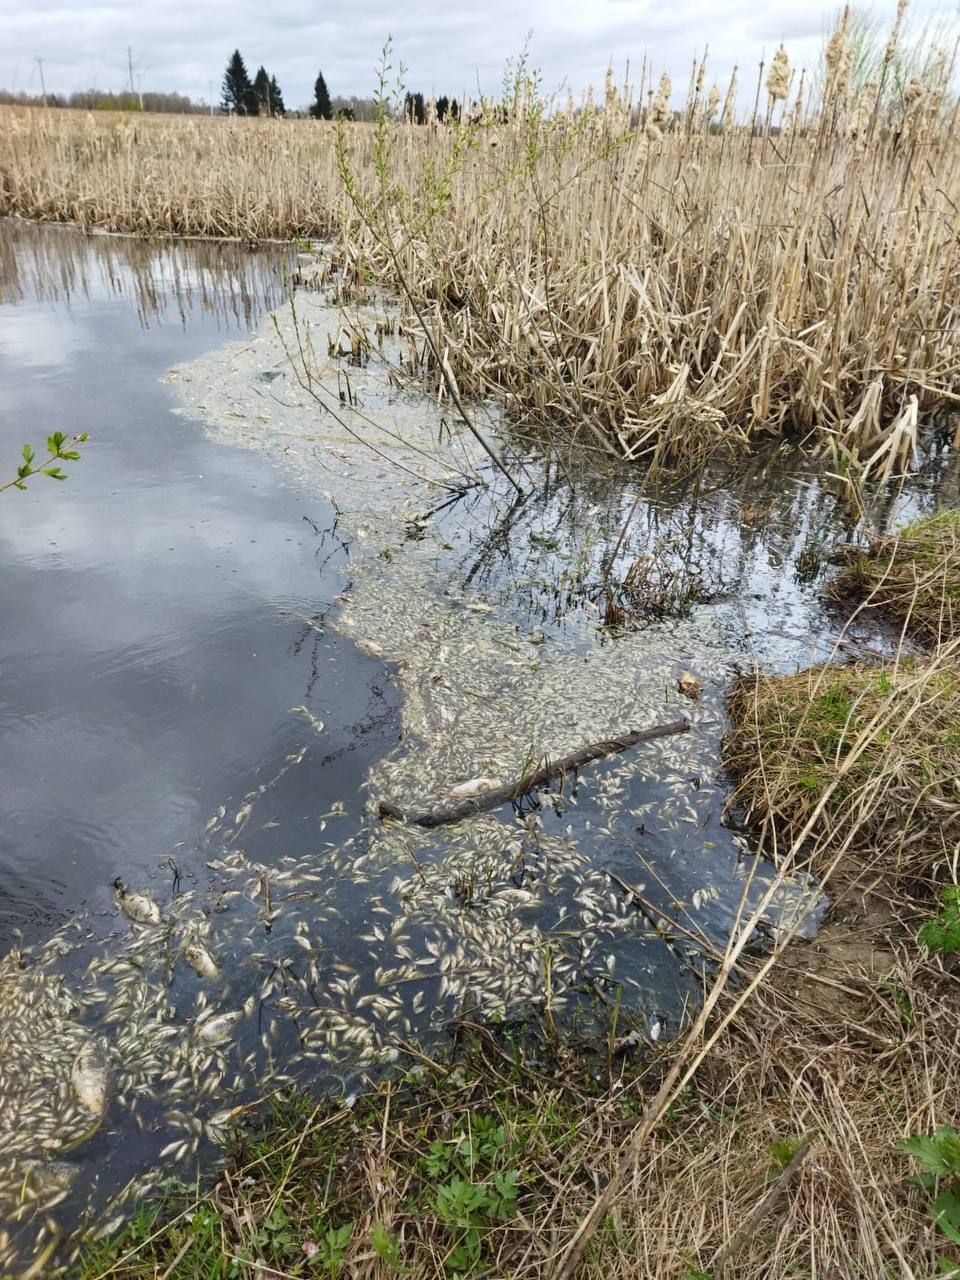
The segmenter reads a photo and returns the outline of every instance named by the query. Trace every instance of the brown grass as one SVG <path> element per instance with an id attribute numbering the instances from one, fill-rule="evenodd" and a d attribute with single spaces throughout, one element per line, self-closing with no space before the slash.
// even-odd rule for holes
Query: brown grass
<path id="1" fill-rule="evenodd" d="M 931 644 L 960 635 L 960 507 L 941 511 L 907 526 L 898 535 L 873 538 L 865 553 L 849 552 L 847 566 L 828 583 L 828 594 L 839 600 L 853 599 L 908 628 L 912 634 Z"/>
<path id="2" fill-rule="evenodd" d="M 228 237 L 252 242 L 328 236 L 338 222 L 337 179 L 331 127 L 313 122 L 81 112 L 0 106 L 0 215 L 72 223 L 81 228 L 155 235 Z"/>

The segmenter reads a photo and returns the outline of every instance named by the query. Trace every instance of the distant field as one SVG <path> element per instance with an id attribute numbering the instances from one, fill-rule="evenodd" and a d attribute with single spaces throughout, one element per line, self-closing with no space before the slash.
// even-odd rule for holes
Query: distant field
<path id="1" fill-rule="evenodd" d="M 601 105 L 562 109 L 539 101 L 530 83 L 518 83 L 513 98 L 470 126 L 344 125 L 338 158 L 337 128 L 324 122 L 114 114 L 0 107 L 0 213 L 145 234 L 228 236 L 250 241 L 301 236 L 333 238 L 344 288 L 377 280 L 404 293 L 429 331 L 421 362 L 446 393 L 496 394 L 514 416 L 545 422 L 619 457 L 699 455 L 718 447 L 741 449 L 761 436 L 789 435 L 824 453 L 841 476 L 892 473 L 910 457 L 925 411 L 957 402 L 960 355 L 958 244 L 960 220 L 960 145 L 940 69 L 926 86 L 915 80 L 878 103 L 876 84 L 855 95 L 840 73 L 819 98 L 788 92 L 768 77 L 757 110 L 738 122 L 718 93 L 692 84 L 683 108 L 663 80 L 640 113 L 609 77 Z"/>

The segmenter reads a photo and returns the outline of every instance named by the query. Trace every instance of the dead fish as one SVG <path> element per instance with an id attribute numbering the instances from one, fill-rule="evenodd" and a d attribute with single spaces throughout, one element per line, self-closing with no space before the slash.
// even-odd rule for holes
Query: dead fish
<path id="1" fill-rule="evenodd" d="M 95 1046 L 86 1046 L 78 1053 L 71 1070 L 71 1085 L 78 1100 L 92 1115 L 101 1116 L 105 1109 L 108 1093 L 109 1075 L 104 1057 Z"/>
<path id="2" fill-rule="evenodd" d="M 211 1018 L 199 1027 L 198 1032 L 199 1038 L 206 1043 L 210 1044 L 219 1042 L 226 1038 L 243 1017 L 243 1011 L 231 1011 Z"/>
<path id="3" fill-rule="evenodd" d="M 197 975 L 202 978 L 213 979 L 219 977 L 219 968 L 210 953 L 202 943 L 194 942 L 187 945 L 183 951 L 184 958 Z"/>
<path id="4" fill-rule="evenodd" d="M 465 798 L 480 794 L 487 791 L 495 789 L 501 785 L 500 779 L 478 777 L 456 785 L 447 792 L 448 796 L 452 798 Z"/>
<path id="5" fill-rule="evenodd" d="M 698 700 L 702 691 L 702 681 L 691 672 L 685 671 L 680 676 L 677 683 L 677 687 L 680 693 L 692 700 Z"/>
<path id="6" fill-rule="evenodd" d="M 384 658 L 385 652 L 379 644 L 371 640 L 360 639 L 356 643 L 356 647 L 362 652 L 370 656 L 377 658 Z"/>
<path id="7" fill-rule="evenodd" d="M 113 883 L 121 909 L 132 922 L 143 924 L 158 924 L 161 917 L 160 908 L 151 896 L 147 894 L 129 890 L 122 879 L 118 877 Z"/>

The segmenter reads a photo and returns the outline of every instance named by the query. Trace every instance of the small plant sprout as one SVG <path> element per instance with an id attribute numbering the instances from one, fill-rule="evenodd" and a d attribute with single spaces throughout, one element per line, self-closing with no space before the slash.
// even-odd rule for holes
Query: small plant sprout
<path id="1" fill-rule="evenodd" d="M 12 488 L 25 490 L 29 479 L 37 475 L 42 474 L 54 480 L 62 481 L 67 479 L 67 475 L 63 472 L 60 463 L 66 461 L 76 461 L 81 456 L 76 446 L 87 442 L 88 436 L 86 432 L 68 438 L 64 433 L 56 432 L 46 440 L 47 457 L 41 460 L 29 444 L 24 444 L 22 451 L 23 462 L 18 467 L 16 477 L 4 483 L 0 483 L 0 492 Z"/>
<path id="2" fill-rule="evenodd" d="M 943 890 L 940 895 L 943 908 L 939 915 L 923 924 L 918 935 L 918 942 L 929 951 L 948 956 L 960 952 L 960 885 L 951 885 Z"/>
<path id="3" fill-rule="evenodd" d="M 898 1144 L 898 1149 L 914 1157 L 921 1164 L 922 1172 L 917 1179 L 918 1184 L 935 1196 L 928 1206 L 928 1212 L 940 1228 L 953 1244 L 960 1245 L 960 1133 L 951 1127 L 945 1125 L 937 1128 L 932 1135 L 911 1136 Z M 939 1258 L 938 1265 L 941 1272 L 956 1275 L 960 1269 L 958 1262 Z"/>

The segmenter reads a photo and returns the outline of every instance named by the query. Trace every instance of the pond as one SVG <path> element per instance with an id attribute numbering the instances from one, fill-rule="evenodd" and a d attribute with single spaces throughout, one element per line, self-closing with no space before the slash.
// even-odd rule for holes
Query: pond
<path id="1" fill-rule="evenodd" d="M 396 372 L 409 340 L 382 299 L 337 310 L 325 290 L 302 288 L 290 305 L 287 280 L 309 268 L 293 254 L 197 244 L 158 245 L 7 223 L 1 230 L 0 368 L 7 391 L 0 446 L 11 473 L 20 447 L 57 429 L 91 433 L 63 486 L 41 479 L 0 499 L 0 574 L 6 606 L 0 631 L 0 955 L 0 1137 L 0 1213 L 7 1221 L 0 1266 L 32 1257 L 87 1220 L 115 1221 L 131 1178 L 138 1189 L 215 1162 L 233 1110 L 292 1080 L 350 1092 L 409 1042 L 441 1043 L 458 1018 L 526 1019 L 550 1010 L 590 1033 L 620 1004 L 642 1044 L 674 1033 L 699 995 L 711 952 L 754 906 L 763 917 L 758 943 L 790 924 L 810 934 L 824 905 L 814 884 L 760 864 L 727 814 L 721 760 L 725 690 L 736 671 L 757 662 L 775 670 L 891 644 L 881 629 L 846 630 L 822 599 L 826 549 L 857 532 L 812 464 L 788 449 L 711 466 L 668 483 L 507 434 L 507 467 L 524 478 L 519 497 L 438 404 L 402 386 Z M 514 778 L 534 761 L 684 714 L 691 732 L 601 761 L 541 807 L 500 810 L 433 832 L 377 821 L 377 801 L 433 808 L 465 781 Z M 932 428 L 920 471 L 908 484 L 877 495 L 872 518 L 888 524 L 958 492 L 958 472 L 945 435 Z M 156 921 L 135 922 L 112 886 L 117 877 L 156 904 Z M 491 406 L 475 408 L 484 432 L 504 430 Z M 703 684 L 696 701 L 677 689 L 686 672 Z M 386 334 L 364 354 L 357 333 Z"/>

